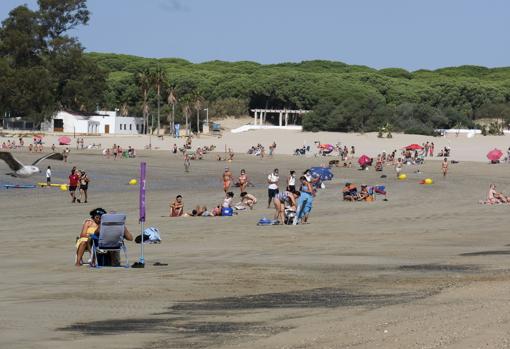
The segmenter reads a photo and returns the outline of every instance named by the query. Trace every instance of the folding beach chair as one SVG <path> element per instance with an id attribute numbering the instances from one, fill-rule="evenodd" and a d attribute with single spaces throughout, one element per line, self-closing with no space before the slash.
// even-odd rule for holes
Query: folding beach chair
<path id="1" fill-rule="evenodd" d="M 124 236 L 126 216 L 125 214 L 117 213 L 112 213 L 110 214 L 104 214 L 101 218 L 100 230 L 99 237 L 95 236 L 93 243 L 93 257 L 96 262 L 96 267 L 99 268 L 104 262 L 104 258 L 97 258 L 99 257 L 104 256 L 109 252 L 119 252 L 123 250 L 126 262 L 125 267 L 129 267 L 129 263 L 127 253 L 127 249 L 124 240 Z M 103 263 L 100 263 L 102 259 Z"/>

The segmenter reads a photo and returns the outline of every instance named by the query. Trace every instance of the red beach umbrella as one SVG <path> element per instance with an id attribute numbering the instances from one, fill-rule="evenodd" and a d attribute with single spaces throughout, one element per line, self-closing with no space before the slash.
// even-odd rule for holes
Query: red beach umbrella
<path id="1" fill-rule="evenodd" d="M 500 150 L 496 148 L 493 149 L 487 154 L 487 158 L 491 161 L 496 161 L 500 159 L 503 155 L 503 152 Z"/>
<path id="2" fill-rule="evenodd" d="M 71 141 L 71 138 L 67 136 L 62 136 L 58 138 L 58 141 L 60 145 L 70 145 Z"/>
<path id="3" fill-rule="evenodd" d="M 423 147 L 417 144 L 411 144 L 407 146 L 406 145 L 405 150 L 415 151 L 416 150 L 422 150 L 423 148 Z"/>
<path id="4" fill-rule="evenodd" d="M 370 158 L 366 155 L 362 155 L 358 160 L 358 162 L 360 166 L 364 166 L 370 163 L 371 162 L 371 158 Z"/>

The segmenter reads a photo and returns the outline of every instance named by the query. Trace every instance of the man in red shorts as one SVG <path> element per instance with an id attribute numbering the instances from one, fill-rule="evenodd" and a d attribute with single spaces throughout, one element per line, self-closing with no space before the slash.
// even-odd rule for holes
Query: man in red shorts
<path id="1" fill-rule="evenodd" d="M 69 189 L 70 195 L 72 199 L 72 203 L 74 203 L 76 202 L 76 198 L 75 194 L 77 187 L 78 187 L 80 178 L 77 172 L 75 167 L 74 166 L 69 177 Z"/>

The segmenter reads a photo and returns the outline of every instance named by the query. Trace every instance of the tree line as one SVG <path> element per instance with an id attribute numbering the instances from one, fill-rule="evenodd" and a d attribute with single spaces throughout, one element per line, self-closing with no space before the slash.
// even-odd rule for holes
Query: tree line
<path id="1" fill-rule="evenodd" d="M 82 111 L 90 111 L 95 109 L 96 105 L 104 100 L 104 92 L 107 88 L 106 82 L 107 72 L 99 68 L 95 61 L 83 53 L 84 49 L 76 38 L 69 36 L 68 32 L 78 26 L 87 24 L 90 15 L 85 0 L 37 0 L 38 10 L 31 10 L 25 5 L 14 8 L 2 22 L 0 30 L 0 116 L 23 117 L 31 120 L 37 125 L 49 118 L 59 109 Z"/>
<path id="2" fill-rule="evenodd" d="M 280 108 L 313 110 L 303 118 L 304 130 L 317 131 L 371 132 L 389 128 L 407 133 L 432 134 L 435 129 L 464 127 L 472 128 L 482 119 L 501 119 L 500 127 L 510 124 L 510 68 L 488 68 L 476 66 L 464 66 L 411 72 L 397 68 L 376 70 L 368 67 L 328 61 L 310 61 L 269 65 L 263 65 L 252 62 L 228 62 L 216 61 L 194 64 L 182 59 L 154 59 L 115 54 L 89 53 L 89 57 L 108 73 L 107 86 L 104 103 L 110 107 L 122 104 L 133 113 L 140 113 L 147 106 L 154 108 L 161 91 L 173 101 L 164 106 L 168 121 L 187 122 L 190 110 L 194 109 L 198 114 L 200 107 L 209 107 L 212 116 L 231 116 L 246 115 L 251 108 Z M 141 96 L 137 79 L 140 73 L 162 71 L 164 77 L 162 82 L 163 90 L 149 89 Z M 176 103 L 181 107 L 175 112 Z"/>
<path id="3" fill-rule="evenodd" d="M 23 116 L 39 122 L 49 118 L 54 111 L 61 109 L 89 112 L 97 108 L 113 110 L 118 107 L 122 115 L 135 115 L 143 117 L 146 127 L 153 130 L 179 122 L 194 130 L 200 127 L 201 113 L 207 107 L 212 117 L 238 116 L 247 115 L 250 108 L 308 109 L 313 111 L 304 116 L 302 122 L 305 130 L 320 131 L 363 132 L 389 130 L 431 135 L 437 128 L 474 127 L 483 119 L 499 120 L 491 129 L 499 131 L 510 123 L 510 68 L 489 68 L 477 66 L 463 66 L 410 72 L 400 68 L 374 69 L 369 67 L 321 60 L 265 65 L 247 61 L 239 62 L 212 61 L 196 64 L 177 58 L 153 59 L 119 54 L 97 53 L 85 53 L 76 38 L 69 37 L 66 33 L 77 26 L 87 24 L 90 14 L 87 9 L 85 0 L 38 0 L 39 10 L 33 11 L 22 5 L 12 10 L 0 29 L 0 112 L 13 116 Z"/>

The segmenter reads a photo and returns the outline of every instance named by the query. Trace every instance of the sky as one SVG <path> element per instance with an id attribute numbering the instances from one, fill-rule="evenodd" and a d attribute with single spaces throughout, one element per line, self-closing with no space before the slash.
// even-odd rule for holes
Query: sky
<path id="1" fill-rule="evenodd" d="M 296 62 L 317 59 L 332 60 L 378 68 L 401 67 L 409 70 L 428 69 L 469 64 L 493 67 L 510 65 L 510 0 L 88 0 L 88 8 L 92 12 L 89 24 L 73 31 L 88 51 L 121 53 L 147 57 L 178 57 L 194 62 L 216 60 L 237 61 L 246 60 L 264 63 Z M 36 0 L 0 0 L 0 19 L 4 19 L 13 7 L 26 3 L 32 9 L 36 7 Z"/>

